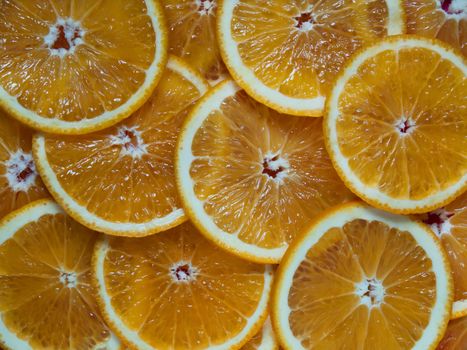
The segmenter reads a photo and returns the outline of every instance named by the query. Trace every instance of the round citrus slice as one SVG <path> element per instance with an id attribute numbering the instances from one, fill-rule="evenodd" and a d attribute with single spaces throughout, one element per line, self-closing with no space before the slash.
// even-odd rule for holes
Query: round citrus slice
<path id="1" fill-rule="evenodd" d="M 225 64 L 238 84 L 257 100 L 278 111 L 295 115 L 322 116 L 326 97 L 330 91 L 333 80 L 351 54 L 361 46 L 384 36 L 403 33 L 404 29 L 401 2 L 397 1 L 374 0 L 366 1 L 342 0 L 312 1 L 297 1 L 234 0 L 220 1 L 218 16 L 218 29 L 219 43 Z"/>
<path id="2" fill-rule="evenodd" d="M 447 256 L 435 235 L 424 225 L 408 218 L 369 207 L 362 203 L 349 203 L 331 209 L 312 223 L 290 247 L 277 271 L 272 300 L 272 321 L 281 345 L 286 349 L 385 349 L 389 350 L 412 349 L 434 349 L 442 337 L 448 322 L 452 305 L 453 285 Z"/>
<path id="3" fill-rule="evenodd" d="M 189 64 L 200 71 L 203 76 L 208 80 L 211 85 L 215 85 L 227 76 L 227 70 L 222 60 L 216 36 L 217 0 L 162 0 L 161 2 L 166 14 L 167 24 L 169 31 L 169 52 L 186 59 Z"/>
<path id="4" fill-rule="evenodd" d="M 35 136 L 33 146 L 36 163 L 45 183 L 55 198 L 73 218 L 90 228 L 113 235 L 142 236 L 165 230 L 182 222 L 185 218 L 176 189 L 173 166 L 175 145 L 179 130 L 186 115 L 193 104 L 207 90 L 208 85 L 198 73 L 176 57 L 171 57 L 161 81 L 148 101 L 129 118 L 110 128 L 87 135 L 64 135 L 40 134 Z"/>
<path id="5" fill-rule="evenodd" d="M 185 210 L 204 235 L 225 249 L 246 259 L 263 263 L 276 263 L 280 261 L 288 245 L 302 228 L 317 214 L 326 208 L 353 198 L 335 172 L 324 147 L 321 119 L 313 118 L 303 118 L 281 114 L 253 100 L 230 79 L 217 85 L 193 108 L 182 128 L 176 155 L 176 170 L 177 182 Z"/>
<path id="6" fill-rule="evenodd" d="M 97 286 L 97 295 L 102 312 L 109 325 L 129 347 L 147 350 L 154 349 L 238 349 L 260 330 L 267 316 L 267 308 L 272 280 L 272 269 L 267 265 L 255 264 L 226 253 L 204 238 L 191 223 L 187 222 L 160 234 L 137 239 L 107 236 L 96 245 L 93 260 L 95 282 Z"/>
<path id="7" fill-rule="evenodd" d="M 397 36 L 380 41 L 355 55 L 341 73 L 335 84 L 328 100 L 324 125 L 326 145 L 336 170 L 349 188 L 362 198 L 373 205 L 396 213 L 420 213 L 435 209 L 451 201 L 467 188 L 467 112 L 465 94 L 467 87 L 467 67 L 463 57 L 442 42 L 414 36 Z"/>
<path id="8" fill-rule="evenodd" d="M 119 348 L 119 343 L 109 330 L 100 315 L 91 286 L 91 260 L 94 244 L 99 235 L 80 225 L 67 216 L 58 205 L 49 200 L 40 200 L 31 203 L 7 215 L 0 223 L 0 345 L 10 350 L 69 349 L 103 349 L 110 350 Z"/>
<path id="9" fill-rule="evenodd" d="M 425 223 L 429 225 L 433 231 L 439 238 L 448 255 L 453 275 L 454 285 L 454 300 L 452 314 L 451 318 L 456 318 L 467 315 L 467 274 L 466 270 L 467 262 L 467 193 L 465 193 L 453 202 L 444 207 L 436 209 L 435 211 L 420 215 L 420 219 Z"/>
<path id="10" fill-rule="evenodd" d="M 35 200 L 48 197 L 48 193 L 37 172 L 31 151 L 32 135 L 32 131 L 15 120 L 8 117 L 5 113 L 0 110 L 0 215 L 0 219 L 12 211 L 21 207 L 26 204 Z"/>
<path id="11" fill-rule="evenodd" d="M 459 319 L 453 320 L 449 322 L 447 329 L 443 338 L 436 349 L 439 350 L 465 350 L 467 343 L 467 316 Z"/>
<path id="12" fill-rule="evenodd" d="M 404 5 L 407 21 L 407 33 L 412 34 L 417 34 L 429 37 L 435 37 L 448 43 L 461 51 L 467 57 L 467 2 L 464 0 L 404 0 Z"/>
<path id="13" fill-rule="evenodd" d="M 0 55 L 0 104 L 14 117 L 35 128 L 49 132 L 65 134 L 80 134 L 105 128 L 128 116 L 145 102 L 158 82 L 167 60 L 167 30 L 160 5 L 152 0 L 118 0 L 112 1 L 6 0 L 1 2 L 0 23 L 1 50 Z"/>
<path id="14" fill-rule="evenodd" d="M 272 327 L 269 317 L 263 326 L 262 330 L 259 332 L 244 345 L 240 350 L 277 350 L 278 346 Z"/>

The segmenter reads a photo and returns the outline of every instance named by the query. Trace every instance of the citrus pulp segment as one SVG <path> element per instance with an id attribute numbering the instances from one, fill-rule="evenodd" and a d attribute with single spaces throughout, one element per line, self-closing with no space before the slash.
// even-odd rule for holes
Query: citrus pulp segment
<path id="1" fill-rule="evenodd" d="M 263 263 L 278 263 L 287 247 L 301 229 L 317 214 L 330 206 L 350 200 L 353 196 L 339 179 L 332 166 L 324 147 L 321 119 L 283 115 L 253 100 L 232 81 L 228 80 L 219 84 L 204 96 L 193 109 L 183 125 L 176 152 L 176 169 L 177 183 L 184 207 L 191 220 L 195 223 L 204 235 L 225 249 L 246 259 Z"/>
<path id="2" fill-rule="evenodd" d="M 195 68 L 199 70 L 204 77 L 213 85 L 224 79 L 227 75 L 227 70 L 222 60 L 216 36 L 217 0 L 162 0 L 161 2 L 166 14 L 169 37 L 169 52 L 185 59 Z"/>
<path id="3" fill-rule="evenodd" d="M 438 345 L 437 350 L 464 350 L 467 345 L 467 317 L 463 317 L 463 318 L 452 320 L 449 323 L 444 336 L 440 343 Z"/>
<path id="4" fill-rule="evenodd" d="M 260 330 L 267 316 L 267 307 L 272 279 L 272 270 L 269 266 L 255 264 L 226 253 L 204 238 L 189 221 L 162 233 L 138 239 L 108 236 L 97 244 L 93 257 L 94 275 L 101 310 L 112 329 L 132 348 L 143 350 L 160 349 L 238 349 Z"/>
<path id="5" fill-rule="evenodd" d="M 325 101 L 335 77 L 352 53 L 360 47 L 385 36 L 404 32 L 402 5 L 400 1 L 371 0 L 367 1 L 340 0 L 318 1 L 301 1 L 234 0 L 219 2 L 218 21 L 218 31 L 219 43 L 224 61 L 234 79 L 251 96 L 270 107 L 281 112 L 295 115 L 322 116 Z"/>
<path id="6" fill-rule="evenodd" d="M 268 318 L 262 328 L 260 332 L 259 332 L 244 345 L 240 350 L 277 350 L 278 346 L 271 323 L 269 318 Z"/>
<path id="7" fill-rule="evenodd" d="M 324 127 L 326 146 L 337 171 L 348 187 L 359 196 L 374 206 L 398 213 L 420 213 L 435 209 L 451 201 L 465 190 L 467 182 L 467 104 L 467 65 L 462 56 L 442 42 L 415 36 L 399 36 L 385 39 L 357 53 L 339 75 L 327 103 Z"/>
<path id="8" fill-rule="evenodd" d="M 105 128 L 128 116 L 145 102 L 158 82 L 167 60 L 167 32 L 161 6 L 153 0 L 111 0 L 99 1 L 89 0 L 75 1 L 45 0 L 32 1 L 26 0 L 4 0 L 0 6 L 0 35 L 2 39 L 0 46 L 0 105 L 16 118 L 32 127 L 49 132 L 65 134 L 81 134 Z"/>
<path id="9" fill-rule="evenodd" d="M 0 344 L 7 349 L 18 350 L 61 349 L 119 349 L 119 343 L 103 322 L 94 299 L 94 292 L 91 286 L 91 258 L 95 241 L 99 235 L 74 221 L 64 213 L 58 205 L 49 200 L 40 200 L 29 204 L 7 215 L 0 223 Z"/>
<path id="10" fill-rule="evenodd" d="M 372 208 L 362 203 L 349 203 L 331 209 L 314 221 L 290 247 L 276 273 L 272 299 L 272 316 L 273 326 L 281 344 L 286 349 L 394 349 L 434 349 L 442 337 L 450 316 L 453 288 L 448 259 L 438 240 L 427 227 L 406 217 L 396 215 Z"/>
<path id="11" fill-rule="evenodd" d="M 164 230 L 183 222 L 185 218 L 176 189 L 173 166 L 174 151 L 177 136 L 182 123 L 191 106 L 204 94 L 208 86 L 202 77 L 179 58 L 171 57 L 161 81 L 147 102 L 129 118 L 110 128 L 87 135 L 64 135 L 41 134 L 34 136 L 34 155 L 39 171 L 51 193 L 70 215 L 83 224 L 93 229 L 113 235 L 134 236 L 143 236 Z"/>
<path id="12" fill-rule="evenodd" d="M 7 116 L 4 112 L 0 110 L 0 215 L 0 219 L 12 211 L 21 207 L 26 204 L 35 200 L 48 197 L 48 193 L 38 174 L 32 155 L 31 147 L 32 139 L 32 131 L 15 120 Z"/>
<path id="13" fill-rule="evenodd" d="M 439 237 L 448 257 L 453 275 L 454 285 L 454 300 L 452 314 L 451 318 L 456 318 L 467 315 L 467 274 L 466 270 L 467 262 L 467 193 L 465 193 L 454 201 L 444 207 L 425 214 L 421 214 L 419 217 L 425 224 L 429 225 L 434 233 Z"/>
<path id="14" fill-rule="evenodd" d="M 407 34 L 417 34 L 429 37 L 434 37 L 444 41 L 461 51 L 467 57 L 467 2 L 463 0 L 404 0 L 404 8 L 407 20 Z"/>

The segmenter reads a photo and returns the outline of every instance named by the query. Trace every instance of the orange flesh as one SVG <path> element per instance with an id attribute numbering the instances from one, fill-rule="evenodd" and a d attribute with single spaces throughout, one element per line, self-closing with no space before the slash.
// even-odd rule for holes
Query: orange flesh
<path id="1" fill-rule="evenodd" d="M 360 67 L 357 72 L 346 84 L 338 102 L 339 114 L 337 121 L 337 131 L 339 147 L 344 157 L 348 159 L 350 167 L 355 174 L 366 186 L 373 187 L 392 198 L 417 200 L 422 199 L 446 189 L 458 181 L 467 171 L 465 159 L 467 147 L 467 132 L 465 98 L 467 82 L 461 70 L 431 50 L 420 48 L 410 48 L 397 51 L 385 51 L 365 61 Z M 408 118 L 416 125 L 409 128 L 405 134 L 399 131 L 397 124 Z"/>
<path id="2" fill-rule="evenodd" d="M 286 95 L 297 98 L 310 98 L 327 94 L 336 75 L 352 53 L 363 44 L 387 35 L 385 25 L 387 18 L 387 10 L 385 1 L 375 0 L 368 2 L 357 2 L 349 0 L 339 1 L 290 1 L 286 0 L 274 1 L 241 0 L 235 7 L 231 27 L 233 39 L 238 43 L 238 50 L 243 62 L 265 85 Z M 308 31 L 299 30 L 307 19 L 314 27 Z"/>
<path id="3" fill-rule="evenodd" d="M 32 130 L 24 126 L 12 119 L 8 117 L 0 110 L 0 205 L 0 218 L 20 207 L 35 200 L 48 197 L 48 194 L 33 164 L 25 168 L 21 171 L 17 180 L 24 181 L 31 177 L 35 177 L 34 181 L 27 190 L 16 190 L 12 188 L 10 183 L 6 176 L 8 169 L 11 165 L 7 164 L 12 155 L 19 151 L 31 155 L 31 150 Z"/>
<path id="4" fill-rule="evenodd" d="M 195 158 L 191 166 L 190 175 L 194 182 L 194 190 L 198 199 L 204 202 L 204 210 L 223 231 L 230 233 L 236 233 L 242 241 L 266 248 L 276 248 L 289 243 L 301 229 L 317 214 L 330 206 L 350 200 L 353 196 L 345 187 L 334 170 L 324 147 L 321 120 L 310 118 L 303 118 L 280 114 L 253 100 L 242 91 L 223 101 L 220 109 L 211 112 L 193 138 L 192 151 Z M 264 163 L 269 154 L 272 160 L 274 154 L 288 161 L 288 166 L 275 177 L 270 176 L 264 167 Z M 276 180 L 283 175 L 282 182 Z"/>
<path id="5" fill-rule="evenodd" d="M 462 350 L 466 348 L 467 344 L 467 316 L 462 318 L 453 320 L 449 322 L 447 329 L 445 333 L 444 337 L 438 345 L 437 350 Z"/>
<path id="6" fill-rule="evenodd" d="M 16 232 L 14 236 L 0 245 L 0 309 L 2 319 L 9 331 L 29 343 L 33 349 L 90 349 L 100 343 L 106 342 L 110 334 L 100 317 L 91 287 L 91 275 L 90 267 L 92 251 L 97 234 L 71 220 L 63 214 L 43 215 L 37 222 L 27 224 Z M 70 288 L 60 281 L 61 271 L 77 274 L 76 287 Z"/>
<path id="7" fill-rule="evenodd" d="M 228 73 L 224 65 L 222 60 L 217 42 L 216 33 L 216 24 L 217 0 L 203 0 L 199 1 L 191 0 L 164 0 L 160 2 L 163 4 L 169 29 L 169 52 L 186 59 L 191 65 L 199 70 L 206 79 L 212 82 L 217 80 Z"/>
<path id="8" fill-rule="evenodd" d="M 459 50 L 467 57 L 467 13 L 464 6 L 464 11 L 462 14 L 448 13 L 453 11 L 446 12 L 439 3 L 451 3 L 454 1 L 424 0 L 404 0 L 404 6 L 406 11 L 407 21 L 407 33 L 421 35 L 429 37 L 435 37 L 446 42 Z"/>
<path id="9" fill-rule="evenodd" d="M 254 312 L 262 295 L 264 286 L 264 266 L 251 263 L 224 252 L 202 237 L 190 223 L 185 223 L 163 233 L 135 240 L 133 239 L 109 237 L 109 245 L 104 262 L 104 278 L 108 294 L 113 308 L 128 328 L 137 332 L 140 337 L 151 346 L 158 349 L 203 349 L 211 345 L 218 344 L 239 333 L 246 325 L 247 320 Z M 191 274 L 192 279 L 179 282 L 171 271 L 171 267 L 188 264 L 197 272 Z"/>
<path id="10" fill-rule="evenodd" d="M 148 101 L 128 119 L 108 129 L 87 135 L 77 136 L 61 136 L 47 135 L 45 140 L 47 159 L 64 190 L 77 202 L 99 217 L 114 222 L 127 222 L 140 223 L 166 216 L 181 206 L 175 186 L 173 163 L 175 144 L 180 127 L 190 108 L 200 96 L 199 89 L 179 74 L 167 69 L 163 74 L 161 81 Z M 146 147 L 143 156 L 134 158 L 127 153 L 135 147 Z M 133 130 L 140 134 L 140 140 L 136 136 Z M 114 137 L 120 138 L 115 145 Z"/>
<path id="11" fill-rule="evenodd" d="M 0 54 L 0 86 L 9 94 L 17 97 L 19 104 L 45 118 L 54 118 L 66 121 L 75 121 L 83 119 L 91 119 L 107 111 L 113 110 L 127 101 L 143 83 L 146 77 L 146 70 L 153 61 L 155 53 L 155 36 L 150 17 L 146 15 L 146 6 L 143 0 L 135 1 L 120 0 L 99 2 L 97 6 L 94 0 L 73 1 L 43 0 L 33 2 L 25 0 L 20 1 L 4 0 L 0 17 L 0 35 L 3 39 Z M 44 39 L 59 18 L 79 21 L 83 33 L 82 37 L 83 43 L 74 47 L 75 51 L 61 58 L 56 55 L 52 55 Z M 52 46 L 66 49 L 68 45 L 58 39 Z"/>
<path id="12" fill-rule="evenodd" d="M 429 320 L 436 295 L 436 280 L 431 268 L 431 260 L 408 232 L 403 232 L 376 221 L 369 222 L 361 219 L 356 219 L 347 223 L 341 228 L 333 228 L 326 232 L 308 252 L 305 259 L 299 266 L 295 273 L 288 301 L 292 311 L 289 317 L 292 331 L 306 349 L 391 349 L 411 348 L 420 337 Z M 361 302 L 361 297 L 357 293 L 356 285 L 364 280 L 374 278 L 381 282 L 384 289 L 384 296 L 380 304 L 373 302 L 371 308 Z"/>

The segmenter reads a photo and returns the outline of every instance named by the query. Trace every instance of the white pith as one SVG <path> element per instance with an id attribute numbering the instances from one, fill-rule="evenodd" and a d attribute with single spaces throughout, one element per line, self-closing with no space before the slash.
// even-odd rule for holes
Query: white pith
<path id="1" fill-rule="evenodd" d="M 95 273 L 98 283 L 97 293 L 103 302 L 105 313 L 112 322 L 114 327 L 125 336 L 126 340 L 141 350 L 163 350 L 154 348 L 142 339 L 140 337 L 136 331 L 129 329 L 118 315 L 112 305 L 111 300 L 106 287 L 105 280 L 104 263 L 105 257 L 109 248 L 109 241 L 105 239 L 98 243 L 95 249 L 94 257 L 95 261 Z M 245 327 L 239 334 L 222 344 L 214 345 L 209 346 L 206 350 L 226 350 L 230 349 L 243 340 L 250 332 L 252 328 L 259 320 L 263 315 L 268 306 L 269 296 L 272 284 L 272 269 L 269 265 L 265 265 L 264 280 L 264 287 L 256 310 L 249 318 Z"/>
<path id="2" fill-rule="evenodd" d="M 195 3 L 198 9 L 202 8 L 203 6 L 203 10 L 198 10 L 198 13 L 202 16 L 208 15 L 212 15 L 214 13 L 214 9 L 215 9 L 217 5 L 215 0 L 195 0 Z"/>
<path id="3" fill-rule="evenodd" d="M 154 77 L 160 76 L 161 70 L 161 66 L 167 58 L 167 52 L 162 48 L 166 46 L 166 37 L 162 34 L 165 30 L 164 24 L 160 20 L 163 16 L 160 7 L 152 0 L 144 0 L 147 7 L 147 14 L 150 18 L 155 32 L 155 52 L 154 59 L 150 66 L 146 71 L 146 76 L 144 82 L 136 92 L 123 104 L 111 111 L 106 111 L 97 117 L 75 121 L 66 121 L 43 117 L 26 108 L 19 103 L 16 96 L 12 96 L 0 85 L 0 105 L 23 121 L 43 131 L 55 131 L 59 129 L 61 134 L 78 134 L 90 128 L 96 128 L 96 126 L 104 124 L 118 116 L 125 114 L 133 106 L 139 103 L 143 96 L 148 94 L 152 88 Z"/>
<path id="4" fill-rule="evenodd" d="M 60 273 L 59 280 L 65 287 L 70 288 L 75 288 L 77 285 L 77 274 L 74 272 L 69 272 L 63 271 Z"/>
<path id="5" fill-rule="evenodd" d="M 414 130 L 416 125 L 412 118 L 403 116 L 397 123 L 396 125 L 396 129 L 398 130 L 400 136 L 403 137 L 407 135 L 410 135 Z M 407 131 L 405 132 L 401 131 L 405 128 L 406 124 L 407 122 Z"/>
<path id="6" fill-rule="evenodd" d="M 54 202 L 50 200 L 40 200 L 35 203 L 35 205 L 31 205 L 28 210 L 23 211 L 18 215 L 13 216 L 9 215 L 0 222 L 0 245 L 1 245 L 14 236 L 17 231 L 27 224 L 39 220 L 42 216 L 49 215 L 64 214 L 63 210 Z M 0 313 L 0 344 L 5 345 L 7 349 L 16 350 L 36 350 L 28 342 L 16 336 L 16 334 L 11 332 L 5 324 Z M 93 348 L 93 350 L 120 350 L 120 343 L 113 333 L 110 333 L 110 337 L 106 343 L 96 344 Z"/>
<path id="7" fill-rule="evenodd" d="M 271 322 L 269 317 L 268 317 L 263 326 L 262 331 L 262 339 L 261 343 L 258 347 L 257 350 L 270 350 L 275 349 L 277 348 L 277 344 Z"/>
<path id="8" fill-rule="evenodd" d="M 33 160 L 32 154 L 24 152 L 22 149 L 18 149 L 15 153 L 10 154 L 10 158 L 3 163 L 6 169 L 4 177 L 6 177 L 8 184 L 10 188 L 13 192 L 21 192 L 19 191 L 27 192 L 35 183 L 38 174 Z M 31 172 L 24 180 L 18 180 L 19 175 L 28 168 L 30 168 Z"/>
<path id="9" fill-rule="evenodd" d="M 356 284 L 356 290 L 355 294 L 361 298 L 361 304 L 365 305 L 369 308 L 373 307 L 377 307 L 383 302 L 385 293 L 384 287 L 381 281 L 375 278 L 364 278 L 360 283 Z"/>
<path id="10" fill-rule="evenodd" d="M 429 321 L 422 335 L 414 345 L 411 350 L 427 350 L 437 338 L 446 316 L 450 313 L 450 291 L 448 287 L 449 283 L 450 269 L 448 262 L 442 254 L 439 244 L 434 236 L 430 235 L 421 224 L 411 220 L 407 217 L 396 215 L 361 204 L 354 204 L 332 213 L 309 228 L 306 235 L 300 240 L 300 244 L 286 260 L 282 262 L 288 269 L 281 271 L 281 276 L 275 276 L 281 281 L 277 286 L 273 308 L 276 313 L 275 323 L 289 347 L 295 349 L 305 349 L 292 332 L 289 321 L 291 310 L 288 301 L 288 295 L 293 282 L 295 272 L 311 247 L 317 243 L 326 232 L 335 227 L 343 227 L 345 223 L 358 219 L 369 221 L 378 221 L 398 230 L 409 232 L 421 248 L 426 252 L 432 263 L 432 268 L 436 278 L 436 298 Z"/>
<path id="11" fill-rule="evenodd" d="M 225 232 L 216 225 L 213 220 L 205 211 L 203 207 L 204 202 L 199 200 L 194 191 L 194 182 L 190 175 L 190 167 L 192 163 L 196 158 L 192 152 L 192 143 L 197 132 L 211 112 L 220 108 L 221 103 L 227 98 L 232 96 L 242 89 L 232 81 L 227 81 L 222 83 L 217 88 L 216 92 L 206 100 L 194 107 L 189 120 L 183 127 L 177 150 L 177 155 L 176 173 L 181 195 L 184 199 L 185 206 L 192 214 L 196 219 L 195 224 L 202 225 L 204 234 L 208 234 L 213 240 L 221 244 L 231 247 L 233 252 L 240 252 L 259 259 L 279 261 L 287 249 L 286 245 L 276 248 L 271 249 L 263 248 L 253 244 L 249 244 L 239 239 L 237 235 Z"/>
<path id="12" fill-rule="evenodd" d="M 453 19 L 457 21 L 466 20 L 467 20 L 467 2 L 464 0 L 453 0 L 450 5 L 449 9 L 454 12 L 460 12 L 458 13 L 448 13 L 443 10 L 441 5 L 441 1 L 437 0 L 439 1 L 436 1 L 436 6 L 440 12 L 441 10 L 444 15 L 445 15 L 447 19 Z"/>
<path id="13" fill-rule="evenodd" d="M 271 181 L 273 181 L 278 184 L 281 184 L 288 175 L 288 170 L 290 169 L 290 165 L 287 159 L 279 154 L 274 154 L 269 152 L 264 155 L 264 160 L 267 164 L 267 168 L 273 171 L 278 170 L 281 166 L 283 170 L 278 172 L 276 176 L 273 178 L 266 174 L 263 175 L 267 176 Z M 278 158 L 275 160 L 272 159 L 277 156 Z"/>
<path id="14" fill-rule="evenodd" d="M 176 263 L 175 263 L 170 267 L 169 271 L 169 275 L 172 279 L 174 283 L 187 283 L 191 281 L 196 280 L 196 278 L 199 273 L 198 268 L 197 268 L 190 263 L 192 262 L 186 261 L 180 261 Z M 186 273 L 182 271 L 177 271 L 180 266 L 184 266 L 185 265 L 189 266 L 188 267 L 189 273 Z"/>
<path id="15" fill-rule="evenodd" d="M 58 56 L 61 58 L 74 53 L 76 47 L 84 43 L 84 39 L 83 39 L 85 32 L 81 25 L 81 23 L 70 18 L 58 18 L 55 24 L 51 25 L 49 28 L 49 32 L 44 38 L 44 44 L 48 47 L 49 51 L 52 56 Z M 52 48 L 53 45 L 58 38 L 58 27 L 63 25 L 65 37 L 70 47 L 69 49 L 62 48 L 56 49 Z M 79 33 L 79 38 L 73 39 L 76 29 Z"/>
<path id="16" fill-rule="evenodd" d="M 264 99 L 266 105 L 285 113 L 292 113 L 295 115 L 308 115 L 312 111 L 319 111 L 324 109 L 325 100 L 325 96 L 318 96 L 311 98 L 295 98 L 282 93 L 265 85 L 255 74 L 252 70 L 244 64 L 242 59 L 238 50 L 238 44 L 233 38 L 231 26 L 235 7 L 239 4 L 240 0 L 232 0 L 222 2 L 222 10 L 218 12 L 218 18 L 220 29 L 218 33 L 221 44 L 226 53 L 225 62 L 231 70 L 235 71 L 242 81 L 239 82 L 245 90 L 252 90 Z M 389 35 L 399 34 L 403 33 L 404 29 L 402 11 L 399 5 L 399 1 L 391 1 L 387 0 L 388 13 L 387 30 Z M 313 25 L 310 23 L 305 30 L 310 31 Z"/>
<path id="17" fill-rule="evenodd" d="M 426 198 L 414 200 L 410 199 L 395 199 L 378 190 L 377 188 L 369 186 L 362 182 L 349 166 L 348 159 L 341 153 L 338 142 L 338 137 L 336 127 L 336 123 L 339 116 L 338 101 L 339 97 L 343 93 L 346 83 L 356 74 L 358 69 L 365 61 L 386 50 L 397 50 L 409 48 L 420 47 L 434 51 L 442 57 L 449 60 L 456 66 L 467 76 L 467 68 L 459 57 L 452 51 L 448 51 L 442 47 L 433 44 L 427 40 L 415 38 L 404 38 L 396 41 L 387 41 L 371 47 L 357 55 L 350 65 L 346 68 L 341 76 L 337 80 L 329 97 L 328 108 L 328 112 L 325 121 L 328 131 L 330 152 L 333 156 L 334 164 L 346 177 L 347 181 L 351 183 L 354 187 L 356 192 L 379 203 L 398 210 L 408 210 L 419 207 L 433 206 L 446 200 L 460 191 L 467 184 L 467 173 L 450 187 L 436 193 Z"/>
<path id="18" fill-rule="evenodd" d="M 175 208 L 172 212 L 165 216 L 141 223 L 127 222 L 114 222 L 103 219 L 91 212 L 84 206 L 76 202 L 63 188 L 48 161 L 45 146 L 45 136 L 42 134 L 37 134 L 34 140 L 34 145 L 37 151 L 37 161 L 41 168 L 42 175 L 46 183 L 53 189 L 54 195 L 57 195 L 64 203 L 67 208 L 78 216 L 77 220 L 82 222 L 86 225 L 91 225 L 100 231 L 116 235 L 124 235 L 130 232 L 134 234 L 151 232 L 161 227 L 169 225 L 181 219 L 185 215 L 182 208 Z M 207 91 L 208 87 L 203 80 L 199 78 L 196 74 L 189 70 L 176 58 L 170 57 L 167 68 L 181 75 L 196 87 L 202 96 Z"/>
<path id="19" fill-rule="evenodd" d="M 117 131 L 117 135 L 111 135 L 110 137 L 112 145 L 121 145 L 121 151 L 120 153 L 121 157 L 128 156 L 135 159 L 141 159 L 143 155 L 148 154 L 147 145 L 145 144 L 140 132 L 137 127 L 128 127 L 125 125 L 121 125 Z M 132 142 L 132 138 L 127 135 L 129 133 L 136 139 L 134 143 Z"/>

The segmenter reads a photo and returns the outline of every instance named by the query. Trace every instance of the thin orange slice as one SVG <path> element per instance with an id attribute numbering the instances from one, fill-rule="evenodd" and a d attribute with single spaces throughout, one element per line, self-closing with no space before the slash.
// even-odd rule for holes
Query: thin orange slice
<path id="1" fill-rule="evenodd" d="M 30 126 L 44 131 L 65 134 L 80 134 L 105 128 L 128 116 L 145 102 L 158 82 L 167 60 L 167 32 L 161 6 L 153 0 L 123 0 L 101 1 L 87 0 L 73 1 L 51 0 L 3 0 L 0 5 L 0 103 L 11 115 Z"/>
<path id="2" fill-rule="evenodd" d="M 435 37 L 446 42 L 456 48 L 462 51 L 463 55 L 467 57 L 467 2 L 464 0 L 404 0 L 404 7 L 407 19 L 407 33 L 412 34 L 417 34 L 429 37 Z"/>
<path id="3" fill-rule="evenodd" d="M 251 96 L 257 100 L 278 111 L 294 115 L 319 116 L 323 115 L 324 103 L 336 76 L 351 54 L 360 47 L 388 35 L 404 33 L 404 25 L 401 0 L 372 0 L 366 1 L 344 0 L 307 1 L 295 0 L 225 0 L 219 2 L 218 21 L 218 36 L 222 55 L 226 65 L 236 82 Z"/>
<path id="4" fill-rule="evenodd" d="M 165 11 L 169 33 L 169 52 L 183 58 L 195 68 L 199 70 L 212 86 L 224 79 L 227 75 L 227 70 L 223 63 L 217 41 L 216 34 L 217 0 L 160 0 Z"/>
<path id="5" fill-rule="evenodd" d="M 333 208 L 314 221 L 290 247 L 276 273 L 272 301 L 272 321 L 281 345 L 286 349 L 356 349 L 369 350 L 434 349 L 443 336 L 451 313 L 453 286 L 448 259 L 438 239 L 426 226 L 410 219 L 372 208 L 362 203 L 350 203 Z"/>
<path id="6" fill-rule="evenodd" d="M 201 76 L 180 59 L 171 57 L 161 81 L 148 101 L 129 118 L 110 128 L 87 135 L 67 136 L 40 134 L 34 138 L 34 155 L 39 171 L 51 193 L 70 215 L 83 224 L 95 230 L 115 235 L 142 236 L 165 230 L 182 222 L 185 218 L 176 189 L 173 169 L 175 144 L 182 123 L 192 105 L 204 94 L 208 86 Z"/>
<path id="7" fill-rule="evenodd" d="M 467 188 L 467 66 L 464 58 L 447 45 L 440 41 L 407 35 L 387 38 L 359 52 L 342 71 L 334 86 L 328 101 L 324 124 L 326 145 L 336 170 L 349 188 L 370 204 L 397 213 L 423 213 L 437 208 L 453 200 Z"/>
<path id="8" fill-rule="evenodd" d="M 103 322 L 94 298 L 94 291 L 91 286 L 91 260 L 94 244 L 99 235 L 80 225 L 67 216 L 57 204 L 49 200 L 39 200 L 7 215 L 0 223 L 0 345 L 6 349 L 22 350 L 67 349 L 73 350 L 94 349 L 119 349 L 119 343 Z"/>
<path id="9" fill-rule="evenodd" d="M 276 338 L 269 318 L 268 318 L 262 328 L 260 332 L 259 332 L 244 345 L 240 350 L 277 350 L 278 346 Z"/>
<path id="10" fill-rule="evenodd" d="M 433 231 L 440 239 L 442 244 L 448 255 L 453 275 L 454 283 L 454 300 L 452 314 L 451 318 L 456 318 L 467 315 L 467 218 L 467 193 L 464 193 L 461 197 L 444 207 L 428 213 L 420 215 L 420 219 L 425 223 L 429 225 Z"/>
<path id="11" fill-rule="evenodd" d="M 48 197 L 48 193 L 36 169 L 31 150 L 32 136 L 31 130 L 8 116 L 0 109 L 0 219 L 12 211 L 21 207 L 26 204 L 35 200 Z"/>
<path id="12" fill-rule="evenodd" d="M 228 251 L 250 260 L 265 263 L 276 263 L 280 261 L 288 245 L 302 228 L 308 224 L 312 218 L 326 208 L 350 200 L 353 196 L 339 179 L 324 148 L 321 119 L 303 118 L 281 114 L 253 100 L 232 81 L 228 80 L 219 84 L 204 96 L 193 109 L 185 122 L 180 135 L 176 157 L 176 175 L 181 198 L 188 215 L 204 235 Z"/>
<path id="13" fill-rule="evenodd" d="M 267 308 L 272 280 L 272 269 L 268 266 L 254 264 L 224 252 L 201 235 L 190 222 L 188 222 L 160 234 L 138 239 L 107 236 L 96 245 L 93 259 L 94 273 L 100 307 L 109 325 L 129 347 L 148 350 L 185 349 L 197 350 L 204 349 L 238 349 L 259 331 L 267 316 Z"/>
<path id="14" fill-rule="evenodd" d="M 453 320 L 449 322 L 447 329 L 443 338 L 436 349 L 439 350 L 465 350 L 467 347 L 467 316 L 459 319 Z"/>

